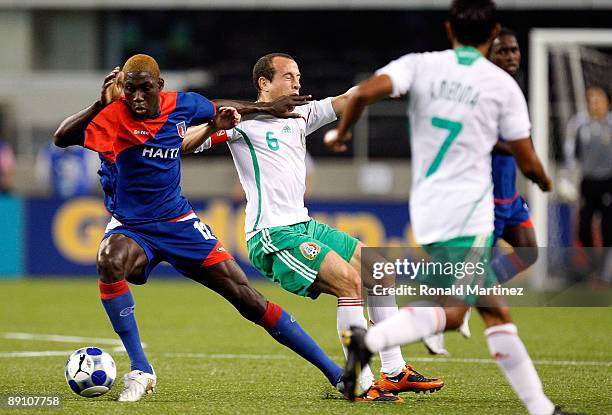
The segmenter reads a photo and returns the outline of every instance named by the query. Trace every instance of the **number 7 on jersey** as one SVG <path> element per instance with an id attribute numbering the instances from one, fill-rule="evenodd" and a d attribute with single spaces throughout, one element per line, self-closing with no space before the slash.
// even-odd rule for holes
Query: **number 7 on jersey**
<path id="1" fill-rule="evenodd" d="M 462 123 L 441 118 L 433 117 L 431 121 L 433 127 L 444 129 L 449 131 L 448 135 L 445 139 L 443 143 L 427 171 L 425 177 L 428 177 L 435 173 L 439 167 L 445 155 L 454 141 L 462 130 Z"/>

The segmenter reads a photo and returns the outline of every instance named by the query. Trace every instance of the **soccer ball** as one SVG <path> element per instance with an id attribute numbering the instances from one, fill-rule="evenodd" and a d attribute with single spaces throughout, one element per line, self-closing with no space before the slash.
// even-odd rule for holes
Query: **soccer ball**
<path id="1" fill-rule="evenodd" d="M 73 391 L 81 396 L 89 398 L 100 396 L 108 392 L 111 388 L 116 377 L 116 365 L 111 355 L 99 348 L 91 346 L 78 349 L 70 355 L 66 363 L 65 370 L 65 376 L 68 384 Z"/>

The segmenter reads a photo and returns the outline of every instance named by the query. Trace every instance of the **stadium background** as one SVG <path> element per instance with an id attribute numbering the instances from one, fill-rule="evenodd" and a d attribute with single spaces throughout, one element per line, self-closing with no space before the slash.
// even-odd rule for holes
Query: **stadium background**
<path id="1" fill-rule="evenodd" d="M 156 56 L 169 87 L 198 91 L 209 97 L 253 99 L 255 95 L 251 82 L 251 66 L 260 55 L 275 51 L 290 52 L 298 61 L 302 74 L 302 92 L 320 98 L 341 93 L 380 66 L 406 52 L 444 49 L 448 46 L 443 29 L 448 1 L 275 1 L 271 0 L 231 1 L 158 1 L 152 5 L 143 1 L 121 2 L 115 1 L 0 1 L 0 137 L 13 146 L 17 155 L 14 194 L 0 197 L 0 275 L 14 277 L 25 275 L 95 275 L 94 256 L 107 217 L 98 199 L 53 198 L 49 187 L 35 177 L 36 153 L 49 142 L 58 121 L 96 99 L 102 76 L 134 53 L 143 52 Z M 410 179 L 409 166 L 410 154 L 404 104 L 397 100 L 375 105 L 357 130 L 355 143 L 345 155 L 330 155 L 320 141 L 328 125 L 309 138 L 307 147 L 316 160 L 315 183 L 309 204 L 315 215 L 359 236 L 371 246 L 410 242 L 407 206 Z M 183 167 L 183 189 L 223 241 L 246 266 L 242 230 L 242 207 L 233 194 L 237 178 L 227 149 L 222 146 L 203 156 L 186 156 Z M 611 1 L 499 1 L 501 23 L 517 31 L 523 58 L 520 82 L 528 95 L 529 33 L 533 27 L 612 28 Z M 571 243 L 571 214 L 567 209 L 562 216 L 560 233 L 563 245 Z M 559 161 L 562 132 L 552 127 L 550 137 L 551 159 Z M 161 273 L 172 274 L 168 269 L 161 268 Z"/>
<path id="2" fill-rule="evenodd" d="M 96 181 L 92 195 L 72 198 L 54 197 L 51 186 L 36 173 L 40 161 L 37 155 L 62 119 L 97 99 L 104 75 L 136 51 L 152 54 L 160 63 L 168 89 L 198 90 L 207 96 L 252 99 L 251 68 L 258 56 L 278 50 L 294 55 L 302 72 L 302 91 L 320 98 L 341 93 L 372 71 L 406 52 L 448 48 L 442 25 L 450 0 L 78 0 L 0 0 L 0 138 L 13 146 L 17 159 L 13 192 L 0 195 L 0 394 L 61 395 L 66 413 L 110 414 L 143 413 L 300 413 L 371 414 L 375 408 L 345 403 L 314 368 L 263 334 L 259 328 L 241 318 L 223 299 L 183 278 L 154 278 L 144 287 L 131 287 L 137 303 L 140 334 L 161 381 L 157 393 L 128 407 L 115 403 L 119 387 L 94 401 L 77 397 L 66 385 L 62 372 L 66 357 L 76 348 L 93 343 L 112 353 L 121 375 L 130 364 L 98 301 L 94 258 L 107 218 Z M 345 155 L 329 155 L 320 143 L 327 126 L 308 139 L 308 148 L 315 158 L 314 187 L 307 204 L 316 217 L 361 237 L 368 245 L 399 245 L 410 242 L 408 204 L 410 176 L 410 155 L 404 101 L 387 100 L 369 109 L 368 117 L 357 126 L 354 144 Z M 553 308 L 518 307 L 512 312 L 551 400 L 572 411 L 596 414 L 612 414 L 612 391 L 610 332 L 612 316 L 608 308 Z M 378 406 L 375 413 L 422 414 L 517 414 L 525 411 L 491 358 L 482 337 L 482 321 L 471 319 L 473 338 L 466 341 L 456 333 L 447 334 L 448 358 L 430 357 L 420 343 L 404 347 L 404 356 L 425 374 L 444 378 L 448 385 L 438 394 L 405 396 L 407 405 Z M 186 157 L 183 162 L 183 191 L 253 278 L 257 276 L 247 264 L 242 231 L 243 205 L 235 193 L 237 176 L 227 150 L 223 146 L 204 155 Z M 612 0 L 499 0 L 501 22 L 517 32 L 523 55 L 521 85 L 529 95 L 530 32 L 534 27 L 612 28 Z M 324 295 L 314 304 L 259 280 L 257 290 L 287 308 L 335 361 L 343 362 L 335 328 L 336 300 Z M 550 207 L 558 220 L 555 236 L 560 244 L 572 244 L 576 206 L 558 203 L 553 196 Z M 550 161 L 554 171 L 560 160 L 563 118 L 551 110 Z M 561 101 L 553 93 L 548 106 L 556 111 Z M 177 276 L 169 267 L 158 267 L 157 274 Z M 610 67 L 598 79 L 612 83 Z M 574 112 L 580 102 L 564 102 Z M 520 178 L 521 193 L 529 187 Z M 0 413 L 16 413 L 0 406 Z"/>

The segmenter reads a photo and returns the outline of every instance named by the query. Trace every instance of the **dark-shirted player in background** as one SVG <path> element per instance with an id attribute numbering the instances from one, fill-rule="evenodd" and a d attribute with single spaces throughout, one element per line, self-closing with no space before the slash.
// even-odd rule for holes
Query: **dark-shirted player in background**
<path id="1" fill-rule="evenodd" d="M 564 145 L 565 169 L 572 171 L 579 166 L 581 171 L 579 225 L 579 239 L 583 247 L 594 247 L 593 219 L 598 212 L 601 216 L 600 238 L 604 248 L 603 255 L 599 255 L 594 249 L 587 249 L 590 262 L 589 273 L 592 273 L 592 283 L 595 288 L 606 288 L 612 284 L 612 112 L 610 112 L 610 92 L 601 85 L 592 84 L 586 88 L 586 97 L 587 111 L 580 112 L 571 118 L 567 126 L 566 137 Z"/>
<path id="2" fill-rule="evenodd" d="M 277 305 L 269 302 L 250 285 L 244 273 L 214 235 L 211 229 L 197 218 L 189 202 L 180 193 L 180 148 L 188 126 L 207 121 L 207 134 L 236 125 L 240 118 L 235 108 L 222 108 L 217 111 L 214 103 L 196 93 L 162 92 L 164 82 L 154 59 L 146 55 L 136 55 L 128 59 L 121 72 L 117 67 L 105 78 L 100 99 L 90 106 L 63 121 L 54 135 L 57 146 L 81 145 L 99 153 L 101 161 L 100 179 L 105 195 L 105 205 L 112 216 L 97 255 L 100 293 L 103 305 L 130 358 L 132 370 L 123 377 L 124 388 L 119 397 L 119 401 L 137 401 L 146 393 L 152 393 L 156 385 L 156 375 L 142 348 L 134 313 L 134 302 L 127 283 L 144 284 L 153 268 L 161 261 L 169 262 L 178 272 L 210 288 L 225 298 L 246 318 L 264 327 L 277 341 L 293 350 L 319 368 L 333 385 L 337 384 L 343 370 L 332 361 L 302 329 L 292 316 Z M 288 109 L 306 102 L 308 97 L 283 97 L 272 104 L 235 104 L 242 112 L 260 111 L 293 118 Z"/>
<path id="3" fill-rule="evenodd" d="M 514 248 L 519 248 L 510 253 L 505 253 L 496 249 L 491 265 L 499 283 L 504 283 L 535 263 L 538 253 L 535 233 L 526 202 L 519 194 L 516 186 L 517 166 L 509 144 L 501 138 L 493 148 L 491 165 L 492 172 L 495 212 L 494 219 L 494 246 L 500 238 L 504 240 Z M 490 49 L 489 59 L 517 80 L 521 61 L 521 54 L 516 35 L 510 28 L 502 28 Z M 445 348 L 443 333 L 424 339 L 424 343 L 431 354 L 449 355 Z M 468 312 L 462 325 L 458 330 L 466 337 L 471 337 L 468 322 L 470 316 Z"/>

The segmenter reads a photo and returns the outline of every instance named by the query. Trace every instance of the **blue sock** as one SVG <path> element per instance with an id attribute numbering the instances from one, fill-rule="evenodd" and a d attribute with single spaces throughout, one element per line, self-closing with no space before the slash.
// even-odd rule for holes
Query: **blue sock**
<path id="1" fill-rule="evenodd" d="M 304 331 L 296 320 L 279 306 L 269 301 L 266 312 L 260 323 L 275 340 L 294 351 L 298 354 L 321 370 L 333 386 L 337 385 L 343 373 L 343 369 L 330 359 L 311 337 Z"/>
<path id="2" fill-rule="evenodd" d="M 512 253 L 508 254 L 499 254 L 492 259 L 491 263 L 491 267 L 495 273 L 497 279 L 500 284 L 508 281 L 525 269 L 524 263 L 516 253 Z"/>
<path id="3" fill-rule="evenodd" d="M 120 337 L 131 361 L 131 370 L 140 370 L 147 373 L 154 373 L 144 353 L 140 340 L 139 333 L 134 314 L 134 300 L 125 280 L 122 280 L 116 283 L 107 284 L 99 282 L 100 289 L 103 305 L 115 331 Z"/>

